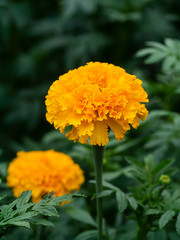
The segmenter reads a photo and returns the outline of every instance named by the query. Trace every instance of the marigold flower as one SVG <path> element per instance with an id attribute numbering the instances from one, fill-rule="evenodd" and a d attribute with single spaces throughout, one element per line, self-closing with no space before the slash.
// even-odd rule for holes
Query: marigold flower
<path id="1" fill-rule="evenodd" d="M 9 164 L 8 170 L 7 185 L 13 188 L 14 197 L 18 197 L 23 191 L 28 190 L 32 190 L 32 200 L 37 203 L 44 195 L 53 191 L 55 196 L 61 196 L 66 193 L 69 193 L 73 190 L 79 190 L 80 186 L 84 181 L 83 171 L 80 169 L 79 165 L 74 163 L 71 157 L 63 153 L 57 152 L 53 150 L 46 151 L 37 151 L 25 152 L 21 151 L 17 153 L 17 157 Z"/>
<path id="2" fill-rule="evenodd" d="M 54 123 L 54 127 L 64 134 L 66 126 L 72 126 L 72 129 L 65 135 L 71 140 L 78 141 L 81 143 L 87 143 L 90 137 L 90 145 L 96 145 L 103 146 L 107 144 L 109 140 L 108 135 L 108 129 L 112 129 L 117 140 L 123 139 L 125 132 L 130 129 L 130 123 L 133 128 L 137 128 L 139 125 L 139 118 L 145 120 L 148 113 L 147 109 L 143 103 L 148 102 L 147 95 L 141 85 L 143 82 L 135 77 L 137 76 L 126 73 L 124 69 L 112 64 L 96 62 L 91 62 L 86 65 L 70 71 L 67 73 L 59 77 L 51 86 L 46 97 L 47 114 L 46 115 L 47 120 L 52 124 Z"/>

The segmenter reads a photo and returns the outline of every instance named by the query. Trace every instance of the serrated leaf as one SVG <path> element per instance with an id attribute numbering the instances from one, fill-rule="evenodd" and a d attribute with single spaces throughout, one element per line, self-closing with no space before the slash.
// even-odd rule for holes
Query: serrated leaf
<path id="1" fill-rule="evenodd" d="M 96 223 L 90 214 L 86 211 L 82 209 L 78 208 L 70 207 L 68 207 L 64 209 L 66 213 L 72 217 L 73 218 L 79 221 L 93 226 L 96 227 L 97 225 Z"/>
<path id="2" fill-rule="evenodd" d="M 3 216 L 4 217 L 8 218 L 11 213 L 12 213 L 13 209 L 13 208 L 16 204 L 17 203 L 17 199 L 15 200 L 11 203 L 9 205 L 5 205 L 1 206 L 3 207 L 1 212 L 0 213 L 0 220 Z"/>
<path id="3" fill-rule="evenodd" d="M 171 210 L 169 210 L 167 211 L 163 214 L 159 220 L 159 226 L 161 230 L 174 216 L 175 214 L 175 211 Z"/>
<path id="4" fill-rule="evenodd" d="M 63 202 L 62 201 L 59 197 L 54 196 L 56 197 L 54 197 L 48 201 L 48 205 L 54 206 L 58 206 L 59 205 Z"/>
<path id="5" fill-rule="evenodd" d="M 127 201 L 128 201 L 130 206 L 135 210 L 137 209 L 138 205 L 136 199 L 133 197 L 129 197 L 131 196 L 126 195 Z"/>
<path id="6" fill-rule="evenodd" d="M 6 221 L 11 218 L 12 218 L 17 214 L 19 214 L 26 211 L 26 210 L 34 205 L 34 203 L 29 203 L 21 207 L 16 209 L 17 210 L 12 211 L 11 214 L 9 214 L 4 216 L 4 220 Z"/>
<path id="7" fill-rule="evenodd" d="M 47 200 L 42 199 L 34 205 L 32 209 L 32 210 L 36 210 L 37 209 L 41 206 L 47 203 Z"/>
<path id="8" fill-rule="evenodd" d="M 125 193 L 124 193 L 120 190 L 119 189 L 116 193 L 116 198 L 118 206 L 118 210 L 121 212 L 123 212 L 127 207 L 127 199 Z"/>
<path id="9" fill-rule="evenodd" d="M 7 221 L 4 222 L 7 224 L 13 224 L 13 222 L 24 220 L 31 218 L 38 215 L 38 213 L 34 211 L 30 211 L 32 212 L 28 212 L 13 218 L 14 219 L 11 219 Z"/>
<path id="10" fill-rule="evenodd" d="M 89 230 L 91 231 L 86 231 L 82 233 L 81 233 L 77 236 L 76 236 L 74 240 L 93 240 L 97 238 L 97 234 L 98 234 L 97 230 Z"/>
<path id="11" fill-rule="evenodd" d="M 13 225 L 21 227 L 25 227 L 30 229 L 30 224 L 28 222 L 24 221 L 15 221 L 17 222 L 12 222 L 11 225 Z"/>
<path id="12" fill-rule="evenodd" d="M 176 231 L 179 236 L 180 236 L 180 213 L 179 213 L 176 220 L 176 226 L 175 224 L 176 228 Z"/>
<path id="13" fill-rule="evenodd" d="M 46 226 L 53 227 L 54 225 L 54 224 L 47 220 L 43 218 L 33 218 L 32 221 L 33 224 L 41 225 Z"/>
<path id="14" fill-rule="evenodd" d="M 47 216 L 59 216 L 57 210 L 56 211 L 55 207 L 47 205 L 48 206 L 42 206 L 38 207 L 35 211 L 36 211 L 41 214 Z"/>
<path id="15" fill-rule="evenodd" d="M 72 199 L 72 195 L 68 194 L 64 194 L 63 196 L 59 197 L 62 202 L 64 201 L 68 201 Z"/>
<path id="16" fill-rule="evenodd" d="M 53 191 L 51 191 L 51 192 L 45 195 L 44 195 L 42 199 L 47 200 L 47 199 L 51 199 L 53 196 Z"/>
<path id="17" fill-rule="evenodd" d="M 32 191 L 24 191 L 26 192 L 22 192 L 17 201 L 16 206 L 18 208 L 19 208 L 25 204 L 28 203 L 31 197 L 31 195 Z"/>
<path id="18" fill-rule="evenodd" d="M 96 198 L 100 198 L 108 196 L 115 192 L 115 190 L 104 190 L 104 191 L 94 194 L 91 199 L 92 200 Z"/>

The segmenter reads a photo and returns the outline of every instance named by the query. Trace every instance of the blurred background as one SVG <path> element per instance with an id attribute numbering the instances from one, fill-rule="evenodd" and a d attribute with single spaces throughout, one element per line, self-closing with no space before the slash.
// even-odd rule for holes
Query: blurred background
<path id="1" fill-rule="evenodd" d="M 16 156 L 16 152 L 22 150 L 28 151 L 53 149 L 70 154 L 84 169 L 87 181 L 90 177 L 89 169 L 93 170 L 90 147 L 86 145 L 75 144 L 69 141 L 49 124 L 45 118 L 45 97 L 50 86 L 61 74 L 85 64 L 90 61 L 98 61 L 111 63 L 125 68 L 127 72 L 134 74 L 143 81 L 143 86 L 148 93 L 150 102 L 147 106 L 150 113 L 146 121 L 142 123 L 138 130 L 131 130 L 122 142 L 117 142 L 112 135 L 111 140 L 107 146 L 107 153 L 105 157 L 104 168 L 105 172 L 117 170 L 120 164 L 124 165 L 123 156 L 130 155 L 139 159 L 152 152 L 157 162 L 166 158 L 175 158 L 177 167 L 179 170 L 180 144 L 180 55 L 180 0 L 174 0 L 88 0 L 45 0 L 41 1 L 31 0 L 0 0 L 0 110 L 1 114 L 0 121 L 0 177 L 5 180 L 8 163 Z M 176 176 L 176 181 L 180 182 L 180 178 Z M 121 183 L 117 182 L 122 188 Z"/>
<path id="2" fill-rule="evenodd" d="M 14 156 L 17 150 L 27 149 L 35 141 L 39 142 L 45 134 L 53 128 L 45 119 L 45 106 L 44 101 L 49 87 L 60 75 L 89 61 L 99 61 L 111 63 L 118 65 L 124 68 L 130 73 L 136 74 L 140 79 L 144 81 L 144 86 L 150 95 L 156 92 L 155 97 L 150 101 L 154 108 L 158 108 L 162 107 L 157 102 L 157 98 L 163 97 L 164 93 L 162 89 L 154 89 L 157 81 L 157 75 L 161 70 L 158 64 L 145 65 L 142 58 L 136 58 L 135 53 L 139 50 L 144 48 L 147 41 L 155 41 L 163 43 L 165 38 L 179 38 L 180 30 L 180 17 L 179 13 L 180 3 L 178 0 L 140 0 L 136 1 L 130 0 L 63 0 L 26 1 L 0 0 L 0 7 L 0 109 L 1 113 L 0 124 L 0 137 L 1 159 L 9 161 Z M 172 108 L 177 110 L 178 106 L 172 104 Z M 147 84 L 149 82 L 153 83 L 151 87 Z"/>

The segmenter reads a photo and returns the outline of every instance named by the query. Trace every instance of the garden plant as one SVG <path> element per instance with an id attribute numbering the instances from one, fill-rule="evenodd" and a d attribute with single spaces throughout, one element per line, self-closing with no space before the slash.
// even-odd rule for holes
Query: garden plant
<path id="1" fill-rule="evenodd" d="M 0 0 L 0 109 L 1 113 L 0 148 L 0 239 L 5 240 L 157 240 L 180 240 L 180 113 L 179 109 L 180 99 L 180 49 L 179 28 L 180 24 L 179 11 L 180 4 L 178 0 L 141 0 L 137 1 L 101 0 L 74 0 L 30 1 Z"/>

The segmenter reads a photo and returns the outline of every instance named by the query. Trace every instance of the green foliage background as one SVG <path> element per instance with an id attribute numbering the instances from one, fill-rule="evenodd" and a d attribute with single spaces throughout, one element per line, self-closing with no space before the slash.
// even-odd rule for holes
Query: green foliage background
<path id="1" fill-rule="evenodd" d="M 165 159 L 170 158 L 175 158 L 174 166 L 179 172 L 180 142 L 180 117 L 179 113 L 180 95 L 180 26 L 180 0 L 100 0 L 50 0 L 39 1 L 31 0 L 0 0 L 0 109 L 1 113 L 0 124 L 0 175 L 4 182 L 1 187 L 1 192 L 6 192 L 11 200 L 11 191 L 5 186 L 6 170 L 9 162 L 16 156 L 16 152 L 20 150 L 42 150 L 53 149 L 67 153 L 73 157 L 75 161 L 79 163 L 84 170 L 86 178 L 86 182 L 82 190 L 87 195 L 92 195 L 95 187 L 87 182 L 94 177 L 93 172 L 92 152 L 90 147 L 70 142 L 47 122 L 45 118 L 45 106 L 44 101 L 49 87 L 58 76 L 89 61 L 99 61 L 112 63 L 124 68 L 130 73 L 136 74 L 143 82 L 143 86 L 149 94 L 150 102 L 147 106 L 150 114 L 146 121 L 142 123 L 138 130 L 131 130 L 123 141 L 117 142 L 111 135 L 111 140 L 107 146 L 104 162 L 104 177 L 126 192 L 134 184 L 127 173 L 125 174 L 121 171 L 122 167 L 126 167 L 127 163 L 123 158 L 130 155 L 140 161 L 149 153 L 153 154 L 156 164 Z M 122 224 L 123 239 L 132 240 L 136 226 L 121 215 L 115 215 L 114 199 L 110 201 L 108 196 L 108 201 L 104 200 L 105 216 L 110 227 L 109 237 L 114 235 L 117 240 L 118 236 L 113 230 L 113 226 Z M 67 214 L 62 217 L 47 239 L 72 239 L 85 227 L 73 221 L 73 225 Z M 162 232 L 152 233 L 148 239 L 180 239 L 175 232 L 167 234 L 169 230 Z M 94 202 L 89 200 L 85 204 L 85 199 L 75 199 L 78 208 L 88 209 L 95 215 Z M 178 172 L 171 181 L 176 187 L 180 182 Z M 18 237 L 23 233 L 18 229 L 14 236 Z M 128 228 L 132 228 L 132 233 L 128 236 Z M 71 224 L 71 231 L 68 230 L 68 224 Z M 61 225 L 61 233 L 58 232 Z M 54 237 L 62 235 L 58 238 Z"/>

